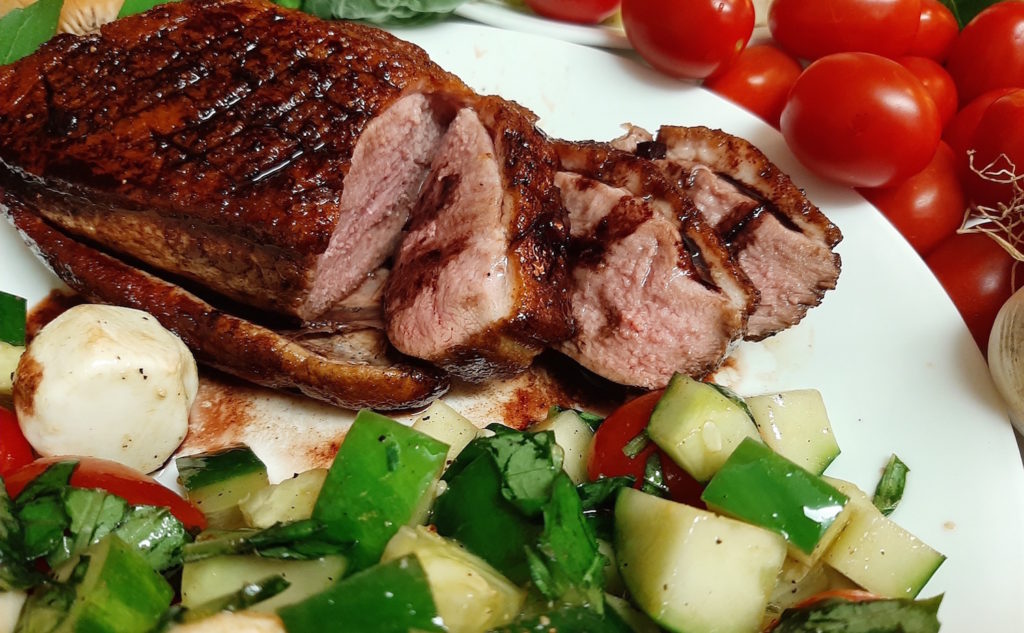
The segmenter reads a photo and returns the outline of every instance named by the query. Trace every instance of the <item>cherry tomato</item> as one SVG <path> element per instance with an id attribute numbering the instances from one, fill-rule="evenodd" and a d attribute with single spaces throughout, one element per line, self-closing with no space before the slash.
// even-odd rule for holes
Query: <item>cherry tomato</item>
<path id="1" fill-rule="evenodd" d="M 921 0 L 921 13 L 919 26 L 915 38 L 908 51 L 909 55 L 928 57 L 939 62 L 945 62 L 950 49 L 959 32 L 959 25 L 953 13 L 943 4 L 937 0 Z"/>
<path id="2" fill-rule="evenodd" d="M 1024 2 L 1014 0 L 995 3 L 977 15 L 960 33 L 952 45 L 945 65 L 956 83 L 961 103 L 966 104 L 986 91 L 1004 87 L 1024 87 Z"/>
<path id="3" fill-rule="evenodd" d="M 927 57 L 911 56 L 906 56 L 896 59 L 899 63 L 912 72 L 922 83 L 936 104 L 939 114 L 941 126 L 944 128 L 947 123 L 957 112 L 958 102 L 955 83 L 947 71 L 937 62 Z"/>
<path id="4" fill-rule="evenodd" d="M 869 53 L 841 53 L 821 58 L 807 67 L 794 84 L 780 119 L 780 128 L 790 148 L 801 162 L 820 175 L 850 186 L 863 187 L 889 186 L 922 170 L 934 156 L 941 132 L 938 111 L 932 99 L 919 80 L 908 70 L 894 61 Z"/>
<path id="5" fill-rule="evenodd" d="M 752 0 L 623 0 L 621 9 L 624 30 L 632 46 L 654 68 L 676 78 L 701 79 L 706 78 L 729 63 L 743 50 L 750 38 L 754 25 L 754 11 Z"/>
<path id="6" fill-rule="evenodd" d="M 926 258 L 926 262 L 954 302 L 973 337 L 983 353 L 987 350 L 989 334 L 998 311 L 1012 293 L 1012 273 L 1015 260 L 991 238 L 982 234 L 955 234 L 938 245 Z"/>
<path id="7" fill-rule="evenodd" d="M 1015 201 L 1015 196 L 1024 185 L 1024 88 L 1013 90 L 995 99 L 982 113 L 968 143 L 968 149 L 974 150 L 973 167 L 964 183 L 968 198 L 974 203 L 992 208 L 1021 206 L 1020 200 Z M 1011 181 L 1016 178 L 1016 189 Z M 977 172 L 985 172 L 985 177 Z"/>
<path id="8" fill-rule="evenodd" d="M 206 519 L 202 512 L 192 504 L 152 478 L 127 466 L 113 461 L 89 457 L 46 457 L 37 459 L 12 472 L 5 480 L 7 491 L 11 498 L 16 498 L 27 485 L 54 463 L 71 459 L 77 460 L 78 464 L 70 478 L 71 485 L 81 488 L 100 489 L 123 498 L 132 504 L 167 507 L 190 531 L 206 528 Z"/>
<path id="9" fill-rule="evenodd" d="M 745 48 L 733 62 L 704 81 L 704 86 L 752 112 L 777 128 L 779 124 L 779 119 L 789 91 L 802 71 L 798 61 L 777 47 L 767 44 L 759 44 Z"/>
<path id="10" fill-rule="evenodd" d="M 923 258 L 945 239 L 953 235 L 962 224 L 966 206 L 963 191 L 958 178 L 956 161 L 952 150 L 945 142 L 940 142 L 934 157 L 925 169 L 903 181 L 890 187 L 873 189 L 861 189 L 860 193 L 879 209 Z"/>
<path id="11" fill-rule="evenodd" d="M 10 473 L 35 459 L 32 447 L 24 437 L 14 413 L 0 406 L 0 476 L 6 477 Z"/>
<path id="12" fill-rule="evenodd" d="M 768 23 L 772 36 L 781 47 L 797 57 L 813 60 L 829 54 L 843 52 L 868 52 L 890 57 L 906 54 L 913 42 L 921 20 L 920 0 L 774 0 L 769 11 Z"/>
<path id="13" fill-rule="evenodd" d="M 588 467 L 588 476 L 592 481 L 602 477 L 632 475 L 636 481 L 635 488 L 641 488 L 647 459 L 653 454 L 658 454 L 670 495 L 674 500 L 699 507 L 705 507 L 699 496 L 704 488 L 652 442 L 630 459 L 623 451 L 623 447 L 645 429 L 655 406 L 663 393 L 658 391 L 643 395 L 624 404 L 603 422 L 595 435 Z"/>
<path id="14" fill-rule="evenodd" d="M 526 0 L 526 4 L 535 12 L 540 15 L 551 19 L 584 24 L 595 24 L 611 16 L 619 8 L 620 0 Z"/>

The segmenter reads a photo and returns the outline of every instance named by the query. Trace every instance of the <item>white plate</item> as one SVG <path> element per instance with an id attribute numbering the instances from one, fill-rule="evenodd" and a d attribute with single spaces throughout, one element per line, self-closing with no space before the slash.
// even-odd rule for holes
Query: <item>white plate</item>
<path id="1" fill-rule="evenodd" d="M 747 395 L 773 390 L 814 387 L 822 392 L 843 452 L 829 472 L 871 491 L 889 454 L 896 452 L 911 468 L 905 499 L 892 518 L 949 557 L 921 595 L 946 594 L 940 613 L 944 631 L 1019 632 L 1024 621 L 1024 470 L 1007 416 L 991 384 L 982 358 L 947 296 L 917 256 L 875 210 L 853 192 L 824 183 L 799 166 L 776 131 L 745 112 L 700 89 L 662 77 L 618 56 L 553 40 L 466 24 L 448 23 L 399 33 L 425 47 L 441 65 L 455 72 L 478 90 L 513 98 L 539 113 L 541 126 L 551 134 L 571 138 L 607 139 L 619 134 L 619 124 L 628 121 L 653 128 L 663 123 L 719 127 L 755 142 L 796 180 L 843 231 L 843 270 L 838 286 L 799 326 L 759 344 L 742 344 L 721 379 Z M 0 223 L 0 287 L 39 300 L 54 283 L 6 223 Z M 283 434 L 264 423 L 263 437 Z M 260 450 L 283 450 L 269 438 Z"/>
<path id="2" fill-rule="evenodd" d="M 456 15 L 479 23 L 510 30 L 541 35 L 579 44 L 614 49 L 630 49 L 631 46 L 622 29 L 613 26 L 601 25 L 581 25 L 547 19 L 531 13 L 526 9 L 513 6 L 500 2 L 493 2 L 486 0 L 478 0 L 464 3 L 455 10 Z"/>

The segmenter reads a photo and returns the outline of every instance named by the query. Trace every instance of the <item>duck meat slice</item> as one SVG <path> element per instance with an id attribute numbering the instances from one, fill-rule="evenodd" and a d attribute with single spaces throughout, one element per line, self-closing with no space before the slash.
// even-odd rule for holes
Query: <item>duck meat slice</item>
<path id="1" fill-rule="evenodd" d="M 714 234 L 702 224 L 696 213 L 686 208 L 681 197 L 649 163 L 600 143 L 555 142 L 562 170 L 555 177 L 570 216 L 571 303 L 577 329 L 573 337 L 556 347 L 585 367 L 606 378 L 622 384 L 653 388 L 663 387 L 676 371 L 700 377 L 718 368 L 733 342 L 741 337 L 753 292 Z"/>
<path id="2" fill-rule="evenodd" d="M 826 291 L 835 287 L 841 268 L 841 258 L 833 249 L 842 239 L 841 233 L 792 181 L 757 148 L 747 141 L 724 132 L 703 127 L 662 126 L 655 138 L 635 127 L 615 143 L 651 160 L 689 196 L 706 220 L 725 241 L 735 260 L 760 293 L 760 301 L 748 320 L 746 339 L 760 340 L 800 322 L 810 308 L 820 303 Z"/>
<path id="3" fill-rule="evenodd" d="M 395 358 L 385 350 L 382 336 L 372 330 L 342 333 L 329 339 L 321 337 L 307 345 L 251 322 L 222 312 L 189 292 L 67 236 L 47 223 L 39 212 L 7 194 L 0 199 L 0 205 L 24 237 L 62 280 L 89 300 L 146 310 L 184 341 L 200 363 L 263 386 L 297 392 L 346 408 L 404 409 L 424 405 L 448 389 L 448 379 L 440 370 Z"/>
<path id="4" fill-rule="evenodd" d="M 556 160 L 548 141 L 534 126 L 532 114 L 513 103 L 491 96 L 459 111 L 442 139 L 423 191 L 398 250 L 385 291 L 385 319 L 388 336 L 399 352 L 433 362 L 465 380 L 475 381 L 518 373 L 528 367 L 534 357 L 550 344 L 566 339 L 573 330 L 568 306 L 565 245 L 568 235 L 566 215 L 553 182 Z"/>
<path id="5" fill-rule="evenodd" d="M 358 285 L 392 254 L 443 133 L 456 110 L 477 97 L 460 80 L 436 66 L 422 50 L 379 29 L 344 21 L 328 22 L 260 0 L 184 0 L 110 23 L 94 35 L 55 37 L 34 54 L 0 70 L 0 187 L 15 193 L 66 232 L 247 305 L 302 321 L 315 320 Z"/>

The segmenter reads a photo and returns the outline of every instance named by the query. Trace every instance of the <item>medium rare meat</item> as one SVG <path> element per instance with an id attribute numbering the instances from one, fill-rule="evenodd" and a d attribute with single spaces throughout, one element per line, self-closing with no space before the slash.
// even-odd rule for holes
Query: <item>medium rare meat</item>
<path id="1" fill-rule="evenodd" d="M 748 319 L 746 339 L 760 340 L 799 322 L 810 308 L 819 304 L 825 292 L 835 287 L 840 270 L 840 256 L 832 250 L 841 240 L 841 233 L 763 153 L 747 141 L 720 131 L 701 127 L 663 126 L 655 139 L 637 127 L 616 143 L 649 158 L 691 198 L 706 220 L 726 242 L 735 260 L 759 292 L 759 302 Z"/>
<path id="2" fill-rule="evenodd" d="M 702 377 L 719 366 L 733 341 L 741 337 L 753 294 L 748 282 L 729 259 L 728 252 L 671 183 L 647 162 L 600 143 L 555 142 L 562 170 L 555 178 L 570 216 L 572 281 L 571 304 L 578 331 L 558 348 L 599 375 L 624 384 L 653 388 L 664 386 L 675 371 Z"/>
<path id="3" fill-rule="evenodd" d="M 405 237 L 399 247 L 385 293 L 385 315 L 388 335 L 398 351 L 432 361 L 468 381 L 513 374 L 525 369 L 547 344 L 565 339 L 572 332 L 568 308 L 563 245 L 567 236 L 565 213 L 553 184 L 555 158 L 545 139 L 533 126 L 531 116 L 519 107 L 497 98 L 486 98 L 459 112 L 443 138 Z"/>
<path id="4" fill-rule="evenodd" d="M 62 279 L 91 301 L 121 305 L 146 310 L 195 351 L 197 361 L 260 385 L 297 392 L 347 408 L 373 407 L 379 409 L 407 408 L 425 404 L 448 390 L 447 376 L 433 368 L 384 356 L 379 336 L 374 338 L 371 331 L 364 330 L 303 345 L 266 328 L 225 313 L 180 288 L 76 241 L 49 225 L 37 212 L 6 193 L 0 200 L 17 228 Z"/>
<path id="5" fill-rule="evenodd" d="M 31 56 L 0 69 L 0 187 L 14 191 L 66 231 L 257 308 L 312 320 L 354 289 L 392 253 L 441 136 L 459 104 L 475 97 L 458 79 L 434 65 L 423 51 L 378 29 L 348 22 L 327 22 L 257 0 L 194 0 L 163 5 L 149 12 L 104 26 L 100 35 L 56 37 Z"/>

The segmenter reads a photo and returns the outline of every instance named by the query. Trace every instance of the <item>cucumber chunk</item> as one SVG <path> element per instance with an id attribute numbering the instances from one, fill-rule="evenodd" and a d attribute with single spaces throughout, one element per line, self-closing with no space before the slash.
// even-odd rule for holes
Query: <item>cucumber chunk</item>
<path id="1" fill-rule="evenodd" d="M 744 438 L 760 439 L 756 427 L 747 410 L 712 384 L 700 382 L 681 374 L 675 374 L 652 413 L 647 429 L 648 436 L 680 466 L 698 481 L 709 481 Z"/>
<path id="2" fill-rule="evenodd" d="M 440 400 L 435 400 L 417 419 L 413 424 L 412 428 L 448 445 L 448 450 L 445 465 L 452 463 L 470 441 L 480 435 L 481 431 L 472 422 L 450 406 Z"/>
<path id="3" fill-rule="evenodd" d="M 848 501 L 847 497 L 822 479 L 772 451 L 762 443 L 745 439 L 709 483 L 701 496 L 708 508 L 779 533 L 800 552 L 811 554 L 836 520 Z"/>
<path id="4" fill-rule="evenodd" d="M 550 431 L 554 433 L 556 443 L 562 448 L 564 453 L 563 468 L 575 485 L 587 481 L 587 465 L 594 433 L 590 426 L 573 410 L 565 410 L 548 417 L 530 430 L 535 431 Z"/>
<path id="5" fill-rule="evenodd" d="M 777 453 L 819 476 L 840 453 L 820 392 L 812 388 L 748 397 L 745 401 L 752 415 L 762 440 Z"/>
<path id="6" fill-rule="evenodd" d="M 0 591 L 0 633 L 10 633 L 15 630 L 22 608 L 26 601 L 27 595 L 24 591 Z"/>
<path id="7" fill-rule="evenodd" d="M 511 622 L 519 612 L 525 599 L 525 591 L 515 585 L 482 559 L 470 553 L 455 543 L 422 526 L 411 528 L 404 525 L 390 541 L 381 559 L 384 563 L 412 554 L 417 557 L 425 572 L 435 599 L 437 610 L 450 633 L 480 633 Z"/>
<path id="8" fill-rule="evenodd" d="M 823 555 L 823 561 L 870 592 L 889 598 L 915 598 L 945 560 L 945 556 L 933 549 L 914 535 L 883 515 L 873 504 L 869 496 L 851 483 L 829 479 L 850 497 L 850 520 Z"/>
<path id="9" fill-rule="evenodd" d="M 15 347 L 25 347 L 26 341 L 27 302 L 24 298 L 0 291 L 0 341 Z"/>
<path id="10" fill-rule="evenodd" d="M 245 523 L 238 505 L 244 499 L 254 492 L 270 486 L 266 466 L 248 446 L 236 445 L 210 452 L 181 457 L 175 460 L 179 475 L 179 480 L 185 490 L 187 498 L 206 514 L 209 527 L 227 529 L 242 527 Z"/>
<path id="11" fill-rule="evenodd" d="M 627 488 L 619 492 L 615 513 L 615 538 L 620 570 L 626 585 L 638 606 L 663 627 L 681 633 L 748 633 L 757 630 L 786 554 L 786 543 L 779 535 L 738 521 Z"/>
<path id="12" fill-rule="evenodd" d="M 181 582 L 181 604 L 188 608 L 193 608 L 229 594 L 249 583 L 258 581 L 272 575 L 278 575 L 289 582 L 290 586 L 280 593 L 251 607 L 255 611 L 272 611 L 282 606 L 298 602 L 323 591 L 345 574 L 346 560 L 339 555 L 310 560 L 283 560 L 264 558 L 253 555 L 232 555 L 215 557 L 187 563 L 183 566 Z"/>
<path id="13" fill-rule="evenodd" d="M 299 474 L 291 478 L 255 491 L 239 503 L 239 509 L 247 525 L 256 528 L 266 528 L 278 523 L 286 523 L 310 518 L 316 501 L 327 475 L 327 468 L 316 468 Z"/>

